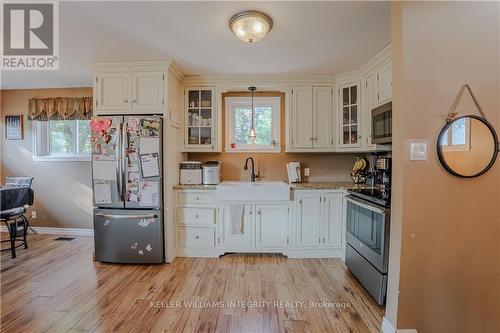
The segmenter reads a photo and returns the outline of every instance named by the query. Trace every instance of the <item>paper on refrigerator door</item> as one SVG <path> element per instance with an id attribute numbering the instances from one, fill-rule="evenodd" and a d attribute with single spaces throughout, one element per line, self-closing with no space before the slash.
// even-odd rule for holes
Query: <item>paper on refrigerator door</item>
<path id="1" fill-rule="evenodd" d="M 143 178 L 154 177 L 159 177 L 160 175 L 158 156 L 157 152 L 152 154 L 141 154 L 140 157 L 142 173 Z"/>
<path id="2" fill-rule="evenodd" d="M 158 191 L 159 185 L 158 187 L 159 182 L 141 181 L 139 185 L 139 205 L 142 206 L 158 206 L 158 199 L 159 194 Z"/>
<path id="3" fill-rule="evenodd" d="M 112 202 L 111 197 L 111 183 L 107 181 L 94 180 L 94 199 L 96 204 L 108 204 Z"/>
<path id="4" fill-rule="evenodd" d="M 140 154 L 159 153 L 159 149 L 160 145 L 159 138 L 147 137 L 141 137 L 140 139 L 140 143 L 139 147 L 140 151 Z"/>
<path id="5" fill-rule="evenodd" d="M 104 160 L 94 160 L 93 162 L 92 160 L 93 175 L 93 179 L 96 180 L 103 180 L 116 181 L 116 161 Z"/>

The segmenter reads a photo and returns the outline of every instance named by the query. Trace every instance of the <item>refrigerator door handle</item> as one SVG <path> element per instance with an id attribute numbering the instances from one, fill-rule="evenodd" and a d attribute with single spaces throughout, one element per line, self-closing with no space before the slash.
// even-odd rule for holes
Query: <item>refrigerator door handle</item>
<path id="1" fill-rule="evenodd" d="M 116 219 L 132 219 L 151 218 L 158 218 L 158 215 L 156 214 L 142 214 L 134 215 L 116 214 L 96 213 L 94 214 L 97 216 L 99 216 L 107 218 Z"/>
<path id="2" fill-rule="evenodd" d="M 117 190 L 121 201 L 124 201 L 123 195 L 122 182 L 122 170 L 121 172 L 122 165 L 121 160 L 122 158 L 120 150 L 121 144 L 121 133 L 122 125 L 120 122 L 119 132 L 117 136 L 116 160 L 116 170 Z"/>
<path id="3" fill-rule="evenodd" d="M 121 130 L 122 136 L 121 148 L 122 150 L 121 155 L 122 153 L 121 180 L 123 183 L 123 188 L 124 188 L 122 193 L 123 201 L 128 201 L 127 190 L 127 184 L 128 182 L 126 170 L 127 170 L 127 150 L 129 145 L 128 138 L 127 129 L 127 125 L 124 117 L 124 121 L 123 121 Z"/>

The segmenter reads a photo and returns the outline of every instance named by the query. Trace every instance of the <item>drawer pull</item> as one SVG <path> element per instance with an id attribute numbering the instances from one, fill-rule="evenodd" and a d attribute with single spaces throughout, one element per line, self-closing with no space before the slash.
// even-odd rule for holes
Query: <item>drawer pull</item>
<path id="1" fill-rule="evenodd" d="M 199 201 L 201 199 L 199 197 L 195 197 L 197 198 L 195 199 Z"/>
<path id="2" fill-rule="evenodd" d="M 197 235 L 193 238 L 198 239 L 201 237 L 198 235 Z"/>
<path id="3" fill-rule="evenodd" d="M 197 214 L 196 213 L 195 218 L 199 218 L 199 214 Z"/>

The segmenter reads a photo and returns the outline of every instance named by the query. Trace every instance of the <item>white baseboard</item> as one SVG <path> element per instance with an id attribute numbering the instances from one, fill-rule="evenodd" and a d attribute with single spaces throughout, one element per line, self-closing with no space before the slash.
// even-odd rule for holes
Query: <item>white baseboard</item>
<path id="1" fill-rule="evenodd" d="M 395 329 L 391 322 L 384 316 L 383 319 L 381 327 L 381 332 L 384 333 L 417 333 L 417 330 L 415 329 Z"/>
<path id="2" fill-rule="evenodd" d="M 48 227 L 33 227 L 33 228 L 37 233 L 44 234 L 66 235 L 77 236 L 93 236 L 94 232 L 93 233 L 93 229 L 73 228 Z M 8 231 L 5 225 L 1 225 L 3 226 L 0 226 L 0 231 L 3 232 L 8 232 Z"/>
<path id="3" fill-rule="evenodd" d="M 391 322 L 384 316 L 383 319 L 381 327 L 381 332 L 384 333 L 396 333 L 396 331 Z"/>

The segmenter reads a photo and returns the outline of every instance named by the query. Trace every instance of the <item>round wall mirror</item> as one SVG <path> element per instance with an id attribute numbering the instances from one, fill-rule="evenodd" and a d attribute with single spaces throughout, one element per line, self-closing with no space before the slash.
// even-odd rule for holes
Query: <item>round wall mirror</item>
<path id="1" fill-rule="evenodd" d="M 492 125 L 485 119 L 481 117 L 473 115 L 468 115 L 455 118 L 453 121 L 447 123 L 441 131 L 438 138 L 437 145 L 438 156 L 441 164 L 449 173 L 459 177 L 470 178 L 479 176 L 485 173 L 494 163 L 498 154 L 498 137 Z"/>

